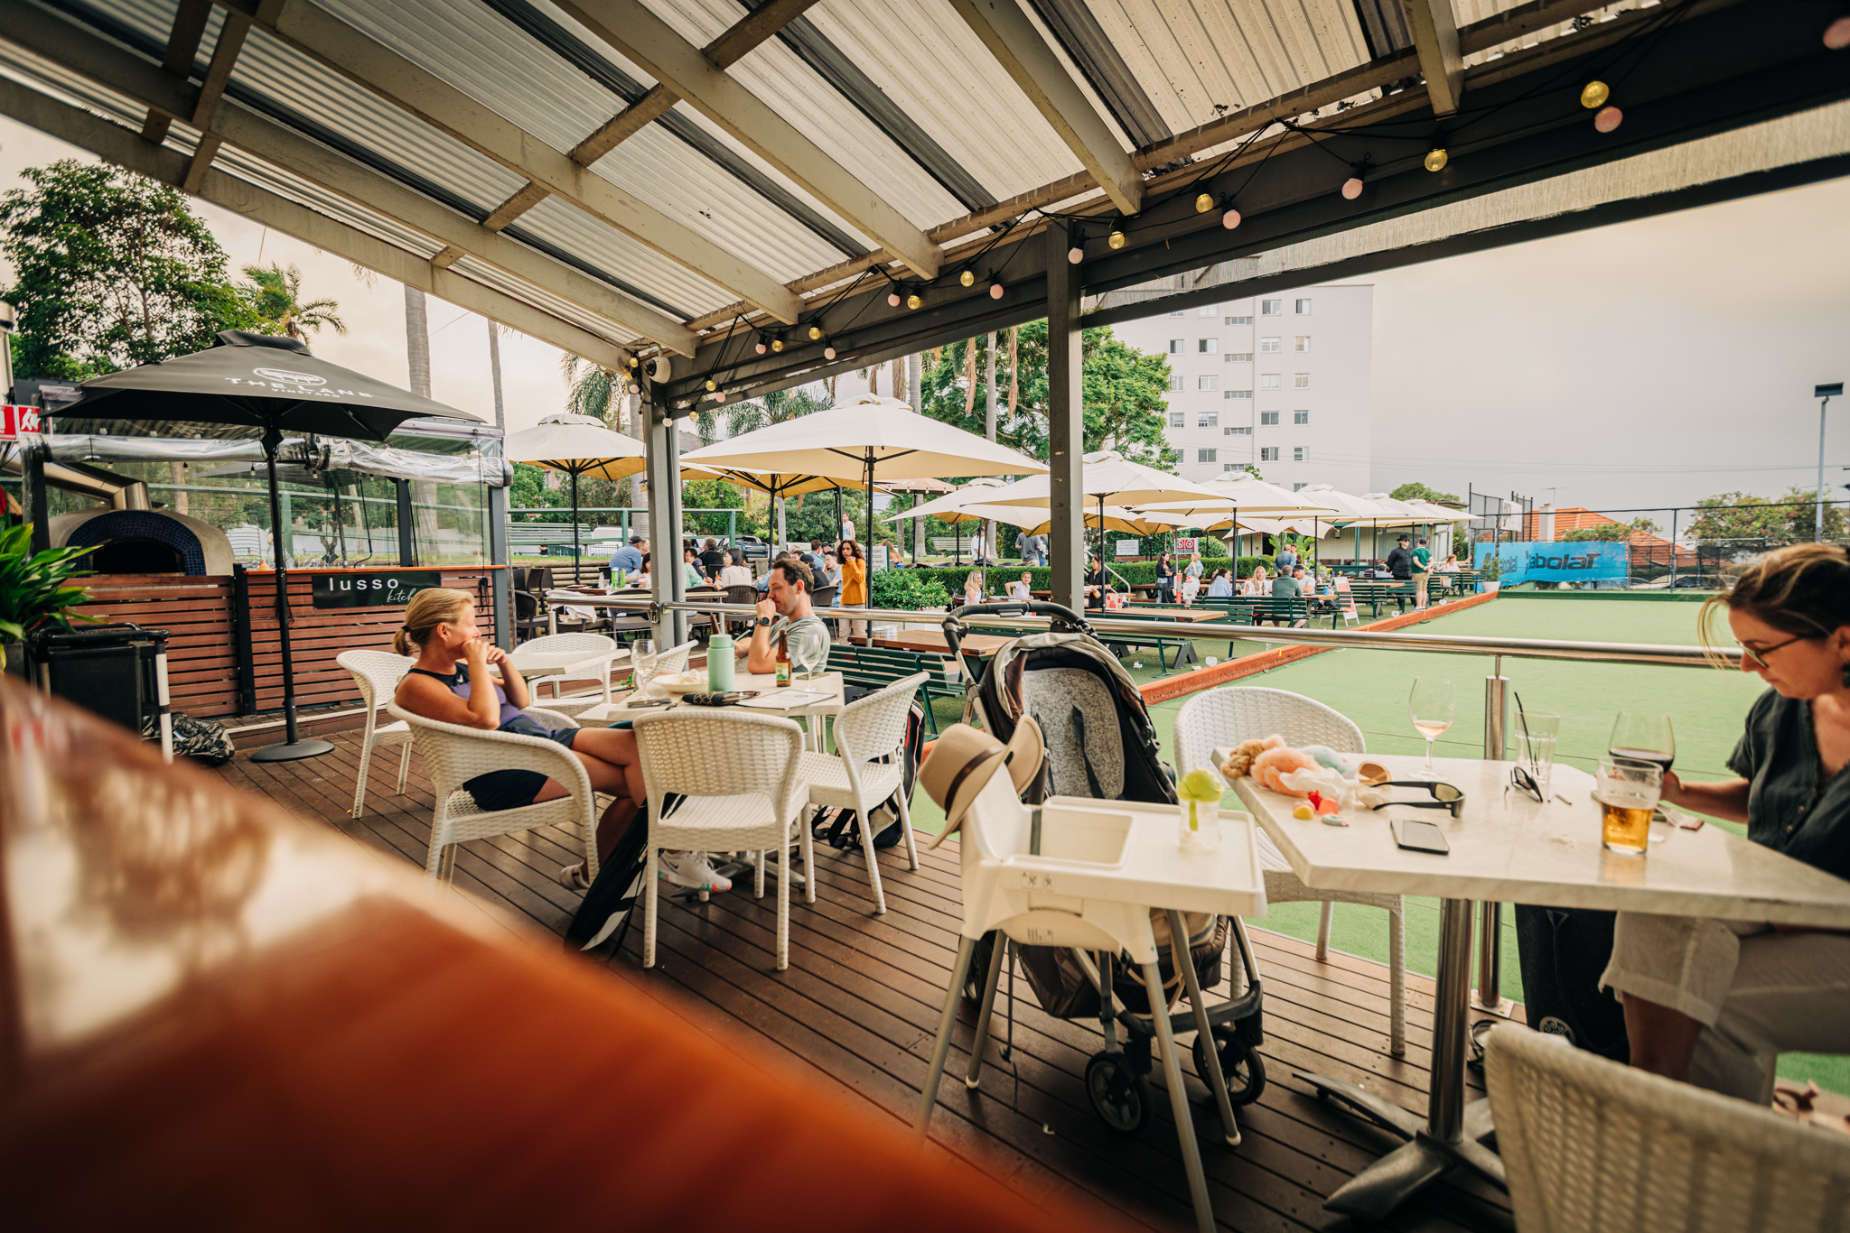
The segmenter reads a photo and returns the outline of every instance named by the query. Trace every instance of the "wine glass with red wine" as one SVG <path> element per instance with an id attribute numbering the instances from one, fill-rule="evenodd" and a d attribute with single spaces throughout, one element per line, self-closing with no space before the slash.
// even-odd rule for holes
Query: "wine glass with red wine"
<path id="1" fill-rule="evenodd" d="M 1612 759 L 1657 766 L 1661 772 L 1668 772 L 1674 763 L 1675 741 L 1671 716 L 1663 713 L 1635 711 L 1621 711 L 1615 721 L 1609 740 L 1608 754 Z"/>

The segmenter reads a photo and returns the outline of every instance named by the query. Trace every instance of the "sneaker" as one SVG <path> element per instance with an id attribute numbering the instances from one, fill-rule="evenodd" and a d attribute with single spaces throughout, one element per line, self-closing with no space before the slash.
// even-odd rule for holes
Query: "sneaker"
<path id="1" fill-rule="evenodd" d="M 664 852 L 661 858 L 662 877 L 675 885 L 690 889 L 719 893 L 729 892 L 733 883 L 714 869 L 704 853 Z"/>

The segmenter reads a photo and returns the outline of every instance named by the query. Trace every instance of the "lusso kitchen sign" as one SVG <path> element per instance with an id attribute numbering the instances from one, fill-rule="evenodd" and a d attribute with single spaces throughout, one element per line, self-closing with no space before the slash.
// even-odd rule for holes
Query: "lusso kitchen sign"
<path id="1" fill-rule="evenodd" d="M 311 583 L 312 606 L 316 608 L 349 608 L 403 606 L 419 591 L 439 587 L 442 575 L 437 570 L 400 570 L 389 572 L 313 575 Z"/>

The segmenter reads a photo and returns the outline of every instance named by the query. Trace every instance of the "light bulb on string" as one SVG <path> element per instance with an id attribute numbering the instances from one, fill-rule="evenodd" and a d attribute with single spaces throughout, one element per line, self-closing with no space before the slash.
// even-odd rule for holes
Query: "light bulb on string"
<path id="1" fill-rule="evenodd" d="M 639 366 L 639 357 L 633 354 L 628 357 L 628 367 L 633 370 Z"/>
<path id="2" fill-rule="evenodd" d="M 1823 34 L 1823 45 L 1830 51 L 1840 51 L 1850 47 L 1850 14 L 1837 18 L 1828 25 Z"/>
<path id="3" fill-rule="evenodd" d="M 1107 240 L 1108 247 L 1115 251 L 1124 248 L 1128 239 L 1126 233 L 1120 228 L 1114 226 L 1108 235 Z"/>
<path id="4" fill-rule="evenodd" d="M 887 300 L 888 307 L 895 308 L 900 307 L 901 301 L 901 297 L 896 289 L 888 293 Z"/>
<path id="5" fill-rule="evenodd" d="M 1236 208 L 1230 206 L 1221 214 L 1221 225 L 1224 229 L 1231 230 L 1236 229 L 1241 225 L 1242 219 L 1241 212 Z"/>
<path id="6" fill-rule="evenodd" d="M 1067 258 L 1069 264 L 1076 265 L 1080 264 L 1084 259 L 1084 252 L 1083 247 L 1076 245 L 1068 249 Z"/>
<path id="7" fill-rule="evenodd" d="M 962 287 L 969 288 L 973 286 L 975 282 L 975 276 L 972 270 L 966 269 L 959 274 L 959 282 Z"/>
<path id="8" fill-rule="evenodd" d="M 633 381 L 628 384 L 628 392 L 633 395 L 640 394 L 641 388 L 639 383 Z"/>
<path id="9" fill-rule="evenodd" d="M 708 378 L 704 383 L 704 388 L 709 392 L 713 392 L 717 390 L 717 383 L 713 378 Z"/>
<path id="10" fill-rule="evenodd" d="M 754 347 L 755 354 L 763 356 L 769 350 L 768 343 L 761 335 L 756 341 Z"/>
<path id="11" fill-rule="evenodd" d="M 905 302 L 907 309 L 915 311 L 921 307 L 923 303 L 923 299 L 916 291 L 907 295 Z"/>
<path id="12" fill-rule="evenodd" d="M 1216 203 L 1212 193 L 1204 191 L 1197 195 L 1194 202 L 1195 213 L 1202 214 L 1212 211 Z"/>
<path id="13" fill-rule="evenodd" d="M 1449 157 L 1448 151 L 1443 147 L 1436 146 L 1427 152 L 1423 159 L 1423 165 L 1428 172 L 1436 174 L 1444 170 L 1448 163 Z"/>
<path id="14" fill-rule="evenodd" d="M 835 360 L 838 354 L 837 350 L 832 344 L 824 347 L 823 353 L 825 360 Z"/>
<path id="15" fill-rule="evenodd" d="M 993 300 L 1001 300 L 1005 294 L 1005 288 L 1003 283 L 999 281 L 995 281 L 990 284 L 988 291 L 989 297 Z"/>
<path id="16" fill-rule="evenodd" d="M 1579 96 L 1580 105 L 1587 110 L 1597 110 L 1605 104 L 1610 96 L 1610 87 L 1603 81 L 1595 79 L 1587 82 L 1583 87 Z"/>
<path id="17" fill-rule="evenodd" d="M 1362 195 L 1364 188 L 1364 179 L 1359 175 L 1351 175 L 1343 184 L 1340 191 L 1343 198 L 1350 201 L 1355 201 Z"/>
<path id="18" fill-rule="evenodd" d="M 1599 133 L 1608 134 L 1619 128 L 1623 120 L 1623 112 L 1617 105 L 1608 105 L 1597 112 L 1594 119 L 1594 127 Z"/>
<path id="19" fill-rule="evenodd" d="M 808 338 L 812 341 L 820 341 L 823 336 L 823 329 L 817 324 L 812 324 L 808 327 L 807 334 Z"/>
<path id="20" fill-rule="evenodd" d="M 774 337 L 771 342 L 771 349 L 773 352 L 780 353 L 784 350 L 785 346 L 784 340 L 780 337 Z"/>

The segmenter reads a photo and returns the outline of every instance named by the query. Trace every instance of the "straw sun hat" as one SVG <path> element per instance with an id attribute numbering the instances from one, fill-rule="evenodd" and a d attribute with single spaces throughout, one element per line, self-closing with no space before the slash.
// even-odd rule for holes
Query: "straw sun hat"
<path id="1" fill-rule="evenodd" d="M 920 767 L 919 782 L 930 797 L 944 809 L 947 824 L 931 845 L 934 847 L 959 828 L 968 809 L 998 768 L 1007 765 L 1017 795 L 1038 779 L 1045 753 L 1042 732 L 1033 718 L 1024 714 L 1019 721 L 1010 742 L 1005 746 L 990 733 L 960 722 L 945 729 Z"/>

